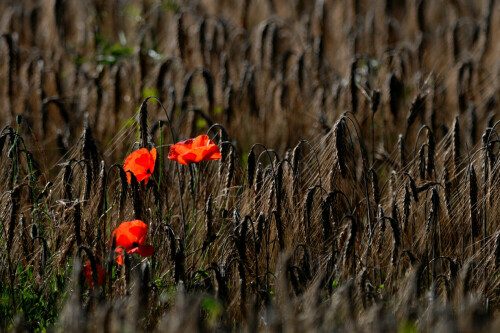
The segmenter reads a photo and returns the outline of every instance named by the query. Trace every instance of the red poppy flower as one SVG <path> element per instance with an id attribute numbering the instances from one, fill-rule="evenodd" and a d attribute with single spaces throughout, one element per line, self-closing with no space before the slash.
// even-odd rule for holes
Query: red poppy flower
<path id="1" fill-rule="evenodd" d="M 135 221 L 124 222 L 119 225 L 117 229 L 114 230 L 111 236 L 111 242 L 114 237 L 116 239 L 115 244 L 116 248 L 115 253 L 118 255 L 115 260 L 118 264 L 123 265 L 123 256 L 124 258 L 123 250 L 130 254 L 132 253 L 136 253 L 144 257 L 149 257 L 154 253 L 154 249 L 152 245 L 145 244 L 146 234 L 148 230 L 148 226 L 142 221 L 138 220 L 133 220 Z"/>
<path id="2" fill-rule="evenodd" d="M 221 159 L 222 157 L 218 146 L 213 143 L 207 135 L 201 135 L 193 139 L 189 139 L 178 143 L 171 146 L 168 157 L 170 159 L 185 165 L 198 162 L 205 160 L 214 160 Z"/>
<path id="3" fill-rule="evenodd" d="M 88 283 L 91 290 L 93 290 L 93 286 L 92 271 L 90 261 L 87 261 L 85 266 L 83 268 L 83 273 Z M 104 279 L 105 275 L 103 270 L 102 267 L 97 264 L 96 263 L 97 273 L 97 283 L 99 286 L 104 284 Z"/>
<path id="4" fill-rule="evenodd" d="M 138 182 L 145 181 L 146 185 L 149 177 L 150 177 L 154 170 L 157 153 L 156 149 L 154 147 L 150 152 L 146 148 L 142 148 L 133 152 L 127 157 L 124 163 L 124 170 L 127 174 L 127 179 L 128 183 L 131 183 L 131 174 L 126 171 L 131 171 L 136 177 Z"/>

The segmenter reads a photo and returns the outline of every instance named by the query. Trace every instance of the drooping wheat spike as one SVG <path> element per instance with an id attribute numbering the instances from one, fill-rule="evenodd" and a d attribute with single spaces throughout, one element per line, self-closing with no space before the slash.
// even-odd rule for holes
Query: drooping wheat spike
<path id="1" fill-rule="evenodd" d="M 345 136 L 345 120 L 339 119 L 335 124 L 333 128 L 335 149 L 334 154 L 335 164 L 339 169 L 342 177 L 345 178 L 347 174 L 346 155 L 346 146 L 347 144 Z"/>
<path id="2" fill-rule="evenodd" d="M 274 197 L 275 199 L 276 193 L 276 179 L 273 177 L 272 176 L 270 182 L 271 182 L 267 193 L 268 193 L 266 204 L 266 206 L 268 209 L 269 210 L 268 213 L 272 213 L 270 212 L 277 207 L 275 207 L 276 200 L 273 200 Z"/>
<path id="3" fill-rule="evenodd" d="M 12 138 L 13 135 L 14 137 L 14 132 L 12 128 L 10 127 L 8 127 L 4 130 L 7 132 L 1 135 L 0 136 L 0 154 L 3 150 L 3 148 L 6 142 L 7 142 L 7 138 L 13 139 Z"/>
<path id="4" fill-rule="evenodd" d="M 429 129 L 428 128 L 427 134 L 428 138 L 427 149 L 427 162 L 426 166 L 427 166 L 426 170 L 429 177 L 432 178 L 433 172 L 435 169 L 435 141 L 434 136 L 431 130 Z"/>
<path id="5" fill-rule="evenodd" d="M 419 93 L 415 98 L 412 103 L 407 116 L 406 122 L 406 126 L 405 137 L 408 135 L 408 131 L 411 126 L 414 122 L 416 118 L 419 114 L 423 113 L 425 109 L 425 103 L 427 95 L 426 93 Z"/>
<path id="6" fill-rule="evenodd" d="M 379 205 L 378 207 L 377 214 L 377 218 L 379 221 L 381 228 L 381 232 L 384 233 L 386 228 L 386 226 L 384 222 L 385 213 L 384 212 L 382 205 Z"/>
<path id="7" fill-rule="evenodd" d="M 305 70 L 305 52 L 302 52 L 300 56 L 298 57 L 297 62 L 297 80 L 299 87 L 300 92 L 303 93 L 304 86 Z"/>
<path id="8" fill-rule="evenodd" d="M 399 134 L 398 139 L 398 145 L 399 161 L 399 165 L 400 169 L 404 169 L 406 166 L 406 159 L 405 144 L 405 140 L 402 134 Z"/>
<path id="9" fill-rule="evenodd" d="M 429 211 L 429 215 L 427 219 L 426 226 L 426 232 L 430 232 L 436 225 L 437 220 L 439 212 L 439 196 L 437 190 L 433 187 L 431 191 L 431 197 L 430 199 L 431 203 L 431 207 Z"/>
<path id="10" fill-rule="evenodd" d="M 125 65 L 120 63 L 117 67 L 115 74 L 114 81 L 114 106 L 113 111 L 115 119 L 120 113 L 121 107 L 121 106 L 123 99 L 123 97 L 125 94 L 123 87 L 124 86 L 122 76 L 122 72 Z"/>
<path id="11" fill-rule="evenodd" d="M 247 162 L 247 170 L 248 184 L 249 188 L 252 188 L 255 176 L 256 162 L 256 158 L 255 153 L 253 148 L 253 146 L 248 155 Z"/>
<path id="12" fill-rule="evenodd" d="M 493 149 L 493 145 L 491 141 L 491 137 L 493 136 L 493 131 L 489 128 L 487 128 L 483 134 L 482 137 L 482 141 L 483 145 L 486 149 L 487 153 L 487 162 L 489 162 L 488 170 L 493 170 L 494 168 L 495 163 L 496 159 L 496 155 Z"/>
<path id="13" fill-rule="evenodd" d="M 10 203 L 11 207 L 9 221 L 9 226 L 7 242 L 7 253 L 10 255 L 12 248 L 15 233 L 16 221 L 18 216 L 19 206 L 20 195 L 20 191 L 19 187 L 15 187 L 10 193 Z"/>
<path id="14" fill-rule="evenodd" d="M 403 207 L 403 219 L 402 224 L 403 232 L 406 232 L 407 229 L 409 224 L 410 214 L 410 206 L 411 200 L 410 193 L 407 183 L 406 185 L 405 183 L 404 188 Z"/>
<path id="15" fill-rule="evenodd" d="M 126 202 L 128 191 L 128 183 L 126 175 L 126 173 L 122 167 L 120 165 L 119 170 L 119 177 L 121 186 L 120 187 L 119 208 L 118 206 L 119 212 L 119 220 L 123 220 L 124 213 Z"/>
<path id="16" fill-rule="evenodd" d="M 283 169 L 283 165 L 284 165 L 283 161 L 280 161 L 276 169 L 275 183 L 276 189 L 276 208 L 280 214 L 281 212 L 282 205 L 283 187 L 283 173 L 284 173 Z"/>
<path id="17" fill-rule="evenodd" d="M 179 239 L 176 239 L 177 246 L 176 247 L 174 263 L 174 279 L 177 285 L 180 282 L 185 280 L 185 263 L 184 246 L 184 242 Z"/>
<path id="18" fill-rule="evenodd" d="M 225 122 L 229 125 L 231 122 L 233 117 L 234 109 L 235 98 L 235 94 L 232 83 L 229 83 L 227 87 L 224 90 L 223 98 L 224 102 L 224 106 Z"/>
<path id="19" fill-rule="evenodd" d="M 453 154 L 452 152 L 454 167 L 454 178 L 456 178 L 460 168 L 460 127 L 458 119 L 458 116 L 456 116 L 454 122 L 452 126 L 453 127 L 452 134 L 452 138 Z"/>
<path id="20" fill-rule="evenodd" d="M 464 298 L 468 295 L 471 290 L 472 286 L 472 280 L 474 276 L 474 268 L 475 264 L 473 260 L 468 262 L 467 262 L 463 267 L 460 273 L 460 283 L 462 295 Z"/>
<path id="21" fill-rule="evenodd" d="M 279 247 L 280 251 L 282 251 L 285 249 L 285 245 L 284 228 L 281 217 L 278 211 L 273 209 L 272 213 L 272 217 L 274 217 L 278 239 Z"/>
<path id="22" fill-rule="evenodd" d="M 468 96 L 470 92 L 470 88 L 472 83 L 472 79 L 474 67 L 472 61 L 468 60 L 462 62 L 458 71 L 457 84 L 458 99 L 458 103 L 460 114 L 466 113 L 468 102 Z"/>
<path id="23" fill-rule="evenodd" d="M 301 157 L 301 142 L 294 147 L 291 158 L 292 170 L 295 176 L 296 174 L 297 176 L 299 165 L 299 164 Z"/>
<path id="24" fill-rule="evenodd" d="M 247 215 L 243 220 L 241 219 L 237 208 L 235 208 L 233 213 L 234 227 L 234 237 L 233 239 L 240 258 L 243 262 L 247 262 L 247 256 L 246 252 L 247 248 L 247 242 L 248 222 Z"/>
<path id="25" fill-rule="evenodd" d="M 375 114 L 378 110 L 380 104 L 381 94 L 380 90 L 376 89 L 372 91 L 371 97 L 370 106 L 372 113 L 373 114 Z"/>
<path id="26" fill-rule="evenodd" d="M 258 216 L 257 221 L 256 240 L 257 240 L 256 247 L 256 254 L 259 254 L 262 246 L 263 240 L 263 234 L 266 222 L 265 214 L 261 211 Z"/>
<path id="27" fill-rule="evenodd" d="M 82 148 L 82 152 L 83 158 L 89 161 L 92 169 L 90 172 L 92 176 L 91 177 L 92 181 L 94 172 L 96 173 L 99 167 L 98 152 L 96 144 L 93 136 L 92 129 L 89 122 L 88 117 L 90 116 L 86 112 L 84 122 L 85 126 L 82 138 L 83 143 Z"/>
<path id="28" fill-rule="evenodd" d="M 91 195 L 92 186 L 93 182 L 93 173 L 91 163 L 89 160 L 82 160 L 84 161 L 85 169 L 85 176 L 84 193 L 84 197 L 83 195 L 85 205 L 88 203 Z"/>
<path id="29" fill-rule="evenodd" d="M 416 185 L 415 181 L 411 175 L 407 174 L 407 175 L 409 179 L 409 183 L 412 195 L 415 202 L 418 203 L 419 199 L 418 194 L 419 192 Z"/>
<path id="30" fill-rule="evenodd" d="M 225 180 L 225 188 L 228 189 L 232 186 L 231 185 L 235 169 L 235 163 L 236 161 L 235 150 L 236 149 L 232 148 L 228 156 L 228 162 Z"/>
<path id="31" fill-rule="evenodd" d="M 149 301 L 151 289 L 150 287 L 151 283 L 151 270 L 148 261 L 144 261 L 141 265 L 137 270 L 137 274 L 139 278 L 136 282 L 136 294 L 134 295 L 137 301 L 136 325 L 136 329 L 140 330 L 141 322 L 145 320 L 145 318 L 149 312 Z"/>
<path id="32" fill-rule="evenodd" d="M 494 259 L 495 267 L 497 270 L 500 266 L 500 233 L 496 236 L 495 240 L 494 255 Z"/>
<path id="33" fill-rule="evenodd" d="M 81 219 L 82 215 L 81 208 L 81 202 L 77 201 L 74 206 L 73 217 L 73 227 L 75 235 L 77 246 L 81 246 L 82 245 L 81 226 Z"/>
<path id="34" fill-rule="evenodd" d="M 257 209 L 257 206 L 260 202 L 260 198 L 261 194 L 260 194 L 263 183 L 263 168 L 262 163 L 259 162 L 257 166 L 256 172 L 254 185 L 255 199 L 254 209 Z"/>
<path id="35" fill-rule="evenodd" d="M 321 35 L 313 39 L 313 48 L 315 57 L 314 60 L 315 61 L 316 77 L 318 81 L 322 81 L 324 75 L 322 69 L 324 65 L 324 37 L 322 33 Z"/>
<path id="36" fill-rule="evenodd" d="M 182 84 L 181 110 L 184 114 L 188 112 L 189 100 L 189 96 L 191 92 L 191 88 L 193 80 L 194 74 L 192 70 L 185 75 L 183 86 Z"/>
<path id="37" fill-rule="evenodd" d="M 205 209 L 205 239 L 204 239 L 202 251 L 205 251 L 208 246 L 215 240 L 216 236 L 215 228 L 213 224 L 213 216 L 212 212 L 213 198 L 213 194 L 210 194 L 210 195 L 206 202 Z"/>
<path id="38" fill-rule="evenodd" d="M 316 187 L 310 187 L 307 192 L 306 197 L 304 201 L 304 209 L 305 207 L 304 214 L 304 223 L 303 223 L 305 228 L 306 240 L 309 236 L 308 235 L 310 229 L 311 221 L 311 212 L 314 198 L 315 190 L 316 192 Z"/>
<path id="39" fill-rule="evenodd" d="M 330 239 L 332 232 L 331 222 L 330 217 L 331 208 L 333 197 L 330 193 L 323 201 L 321 205 L 321 218 L 323 233 L 324 240 L 326 243 L 328 239 Z"/>
<path id="40" fill-rule="evenodd" d="M 393 244 L 392 261 L 392 265 L 396 265 L 398 261 L 399 253 L 399 252 L 401 248 L 401 231 L 399 227 L 399 224 L 396 218 L 392 217 L 393 218 L 389 218 L 390 223 L 393 235 Z"/>
<path id="41" fill-rule="evenodd" d="M 425 152 L 425 145 L 422 145 L 419 151 L 419 158 L 418 162 L 419 176 L 421 180 L 425 180 L 426 165 Z"/>
<path id="42" fill-rule="evenodd" d="M 476 108 L 473 102 L 469 103 L 468 111 L 469 125 L 469 135 L 471 144 L 473 144 L 476 142 L 477 130 L 477 119 Z"/>
<path id="43" fill-rule="evenodd" d="M 65 164 L 64 168 L 63 177 L 64 195 L 66 199 L 71 201 L 72 199 L 72 167 L 70 162 L 69 162 Z"/>
<path id="44" fill-rule="evenodd" d="M 246 316 L 247 310 L 246 312 L 247 296 L 247 281 L 245 269 L 245 263 L 239 260 L 238 265 L 238 271 L 240 279 L 239 278 L 240 286 L 240 294 L 239 298 L 240 298 L 239 302 L 240 306 L 240 313 L 244 316 Z"/>
<path id="45" fill-rule="evenodd" d="M 350 93 L 351 101 L 352 113 L 356 113 L 358 109 L 358 97 L 357 95 L 358 89 L 356 81 L 356 74 L 358 62 L 358 59 L 356 59 L 351 63 L 350 70 Z"/>
<path id="46" fill-rule="evenodd" d="M 98 200 L 97 209 L 97 217 L 100 218 L 104 213 L 106 209 L 105 205 L 106 203 L 106 170 L 104 161 L 101 161 L 101 166 L 99 174 L 97 190 L 97 196 Z"/>
<path id="47" fill-rule="evenodd" d="M 205 66 L 207 62 L 206 55 L 207 46 L 206 39 L 206 26 L 207 26 L 205 18 L 201 18 L 198 30 L 199 51 L 200 53 L 203 65 Z"/>
<path id="48" fill-rule="evenodd" d="M 378 182 L 378 177 L 376 171 L 372 168 L 370 168 L 369 171 L 370 176 L 372 193 L 376 206 L 378 206 L 380 202 L 380 192 Z"/>
<path id="49" fill-rule="evenodd" d="M 252 116 L 257 116 L 259 113 L 259 107 L 257 97 L 255 77 L 254 69 L 251 66 L 247 65 L 240 85 L 240 89 L 248 104 L 249 111 Z"/>
<path id="50" fill-rule="evenodd" d="M 366 268 L 363 268 L 358 278 L 358 288 L 363 307 L 366 310 L 368 307 L 368 299 L 369 297 L 367 292 L 366 287 L 368 280 L 368 272 Z"/>
<path id="51" fill-rule="evenodd" d="M 444 191 L 444 195 L 446 208 L 448 216 L 451 216 L 452 212 L 451 197 L 452 187 L 452 183 L 451 183 L 449 174 L 448 170 L 445 166 L 443 170 Z"/>
<path id="52" fill-rule="evenodd" d="M 230 75 L 228 58 L 225 52 L 221 52 L 220 56 L 219 57 L 219 71 L 221 86 L 224 90 L 224 91 L 229 87 L 230 79 Z"/>
<path id="53" fill-rule="evenodd" d="M 209 107 L 209 114 L 212 114 L 214 110 L 215 106 L 214 85 L 212 74 L 206 69 L 204 68 L 200 70 L 202 74 L 202 75 L 205 85 L 207 97 L 209 104 L 208 109 Z"/>
<path id="54" fill-rule="evenodd" d="M 230 142 L 228 142 L 224 141 L 219 144 L 220 148 L 221 158 L 219 161 L 219 177 L 222 177 L 223 171 L 225 168 L 227 163 L 226 162 L 227 158 L 232 150 L 232 146 Z"/>
<path id="55" fill-rule="evenodd" d="M 404 85 L 402 80 L 397 76 L 395 72 L 392 72 L 388 78 L 389 94 L 389 99 L 390 111 L 395 120 L 398 120 L 399 110 L 404 93 Z"/>
<path id="56" fill-rule="evenodd" d="M 478 187 L 476 173 L 472 162 L 469 166 L 469 206 L 470 216 L 469 214 L 470 220 L 471 232 L 472 238 L 479 236 L 480 232 L 479 214 L 478 207 Z"/>
<path id="57" fill-rule="evenodd" d="M 141 105 L 139 113 L 139 126 L 140 132 L 141 148 L 147 148 L 148 146 L 149 140 L 148 133 L 148 116 L 147 103 L 145 100 Z"/>
<path id="58" fill-rule="evenodd" d="M 26 219 L 23 213 L 21 213 L 19 218 L 19 222 L 21 226 L 22 229 L 21 234 L 21 241 L 22 245 L 23 253 L 25 260 L 29 260 L 31 251 L 30 247 L 31 243 L 31 239 L 30 239 L 28 230 L 27 229 Z"/>
<path id="59" fill-rule="evenodd" d="M 178 47 L 181 60 L 185 61 L 186 55 L 186 51 L 187 37 L 184 31 L 183 24 L 183 13 L 179 13 L 178 15 L 177 13 L 177 45 Z"/>
<path id="60" fill-rule="evenodd" d="M 346 215 L 346 218 L 351 222 L 349 230 L 349 233 L 347 237 L 347 243 L 345 247 L 344 256 L 344 266 L 348 265 L 348 261 L 351 257 L 352 259 L 352 271 L 354 272 L 356 271 L 355 246 L 357 230 L 357 224 L 355 218 L 351 215 Z"/>
<path id="61" fill-rule="evenodd" d="M 300 173 L 299 164 L 301 156 L 301 143 L 297 144 L 293 150 L 291 158 L 292 170 L 293 178 L 292 185 L 292 189 L 295 196 L 300 186 Z"/>
<path id="62" fill-rule="evenodd" d="M 488 143 L 488 135 L 489 131 L 487 129 L 482 136 L 483 148 L 484 146 L 485 150 L 483 154 L 482 169 L 483 177 L 484 199 L 485 203 L 488 203 L 491 207 L 492 201 L 492 188 L 490 180 L 490 174 L 491 170 L 494 166 L 494 162 L 492 163 L 490 162 L 495 160 L 495 155 L 492 148 L 491 144 Z M 486 204 L 484 207 L 485 211 L 483 213 L 484 218 L 487 218 Z"/>

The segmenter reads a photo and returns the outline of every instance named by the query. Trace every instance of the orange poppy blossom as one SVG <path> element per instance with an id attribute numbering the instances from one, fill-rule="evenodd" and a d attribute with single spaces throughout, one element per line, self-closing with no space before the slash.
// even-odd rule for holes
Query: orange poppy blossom
<path id="1" fill-rule="evenodd" d="M 92 271 L 90 261 L 87 261 L 85 266 L 84 266 L 82 270 L 91 290 L 93 290 L 93 286 Z M 102 267 L 97 264 L 96 263 L 97 273 L 97 284 L 100 286 L 104 284 L 104 281 L 105 275 L 103 270 Z"/>
<path id="2" fill-rule="evenodd" d="M 114 230 L 111 236 L 111 243 L 115 237 L 115 252 L 118 256 L 114 259 L 118 264 L 123 265 L 124 249 L 128 254 L 136 253 L 143 257 L 150 257 L 154 252 L 154 247 L 145 243 L 148 227 L 142 220 L 132 220 L 134 221 L 123 222 Z"/>
<path id="3" fill-rule="evenodd" d="M 131 153 L 125 160 L 123 169 L 126 173 L 128 183 L 131 184 L 131 175 L 128 171 L 132 172 L 136 177 L 138 182 L 144 181 L 147 185 L 148 179 L 153 173 L 157 156 L 157 152 L 154 147 L 150 152 L 147 148 L 142 148 Z"/>
<path id="4" fill-rule="evenodd" d="M 176 161 L 184 165 L 195 163 L 206 160 L 216 160 L 222 158 L 219 148 L 207 135 L 201 135 L 193 139 L 189 139 L 175 144 L 171 146 L 168 156 L 170 160 Z"/>

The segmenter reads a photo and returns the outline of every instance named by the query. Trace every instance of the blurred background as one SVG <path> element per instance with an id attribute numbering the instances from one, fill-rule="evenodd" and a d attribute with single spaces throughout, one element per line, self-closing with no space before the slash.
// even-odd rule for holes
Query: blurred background
<path id="1" fill-rule="evenodd" d="M 97 140 L 104 147 L 133 133 L 133 118 L 144 97 L 157 96 L 166 108 L 181 137 L 187 138 L 206 131 L 214 123 L 222 123 L 242 153 L 246 153 L 252 143 L 261 142 L 281 153 L 294 146 L 299 139 L 309 139 L 328 130 L 338 116 L 347 109 L 356 113 L 362 128 L 369 135 L 372 112 L 370 106 L 373 91 L 380 91 L 380 111 L 375 114 L 376 150 L 392 152 L 398 134 L 405 131 L 407 112 L 416 94 L 426 94 L 424 110 L 418 114 L 417 122 L 429 124 L 438 138 L 442 137 L 456 115 L 461 115 L 469 134 L 468 145 L 474 145 L 486 123 L 493 121 L 498 102 L 499 72 L 500 4 L 494 1 L 435 0 L 319 1 L 289 0 L 181 1 L 24 0 L 0 2 L 1 53 L 0 58 L 0 94 L 1 124 L 12 124 L 16 114 L 24 115 L 26 129 L 33 140 L 30 144 L 41 157 L 44 168 L 51 168 L 78 140 L 87 114 Z M 150 112 L 150 124 L 166 118 L 156 104 Z M 123 153 L 114 145 L 105 155 L 114 162 Z"/>

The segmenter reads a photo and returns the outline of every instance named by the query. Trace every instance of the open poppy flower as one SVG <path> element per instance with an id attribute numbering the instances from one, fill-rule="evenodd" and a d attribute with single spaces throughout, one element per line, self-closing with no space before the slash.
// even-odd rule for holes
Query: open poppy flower
<path id="1" fill-rule="evenodd" d="M 133 220 L 135 221 L 124 222 L 119 225 L 117 229 L 114 230 L 111 236 L 111 243 L 114 237 L 116 249 L 115 252 L 117 256 L 115 260 L 118 264 L 123 265 L 124 250 L 130 254 L 135 253 L 145 257 L 151 256 L 154 252 L 153 246 L 146 244 L 144 244 L 146 239 L 146 234 L 148 230 L 148 226 L 142 221 L 138 220 Z"/>
<path id="2" fill-rule="evenodd" d="M 87 261 L 85 266 L 84 266 L 82 270 L 91 290 L 93 290 L 93 286 L 92 271 L 90 261 Z M 104 284 L 104 281 L 105 275 L 103 270 L 102 267 L 97 264 L 96 263 L 97 273 L 97 283 L 99 286 Z"/>
<path id="3" fill-rule="evenodd" d="M 154 147 L 150 152 L 146 148 L 142 148 L 131 153 L 126 159 L 124 163 L 124 170 L 127 174 L 127 180 L 130 185 L 131 181 L 131 175 L 128 171 L 132 172 L 136 177 L 138 182 L 144 181 L 146 185 L 148 180 L 148 179 L 154 171 L 155 163 L 157 156 L 157 152 Z"/>
<path id="4" fill-rule="evenodd" d="M 219 148 L 207 135 L 201 135 L 193 139 L 189 139 L 175 144 L 171 146 L 168 157 L 170 159 L 178 162 L 184 165 L 191 163 L 196 163 L 205 160 L 216 160 L 222 158 Z"/>

